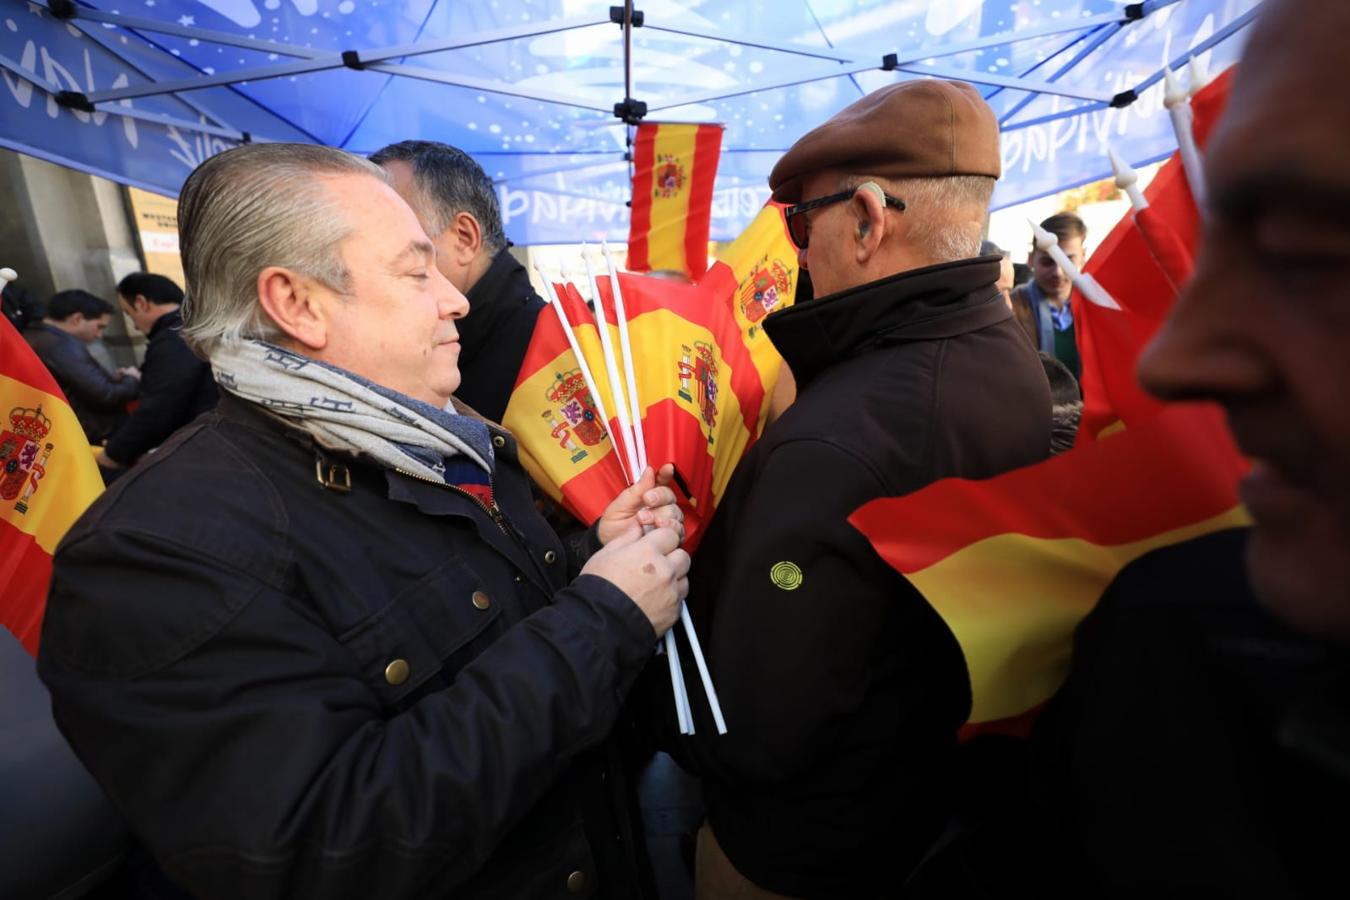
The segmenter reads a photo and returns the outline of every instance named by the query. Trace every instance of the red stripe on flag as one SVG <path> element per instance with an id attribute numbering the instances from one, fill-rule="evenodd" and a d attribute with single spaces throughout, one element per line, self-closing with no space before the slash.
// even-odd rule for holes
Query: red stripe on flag
<path id="1" fill-rule="evenodd" d="M 1171 405 L 1152 420 L 1045 462 L 1008 473 L 991 481 L 943 480 L 913 495 L 872 501 L 853 514 L 849 521 L 866 534 L 885 534 L 893 521 L 922 521 L 925 527 L 908 532 L 903 543 L 887 548 L 886 558 L 905 574 L 917 572 L 978 541 L 1001 534 L 1014 533 L 1042 539 L 1078 539 L 1105 546 L 1132 543 L 1211 518 L 1239 505 L 1235 485 L 1250 466 L 1230 439 L 1219 408 L 1209 405 Z M 1054 496 L 1080 501 L 1046 504 L 1052 487 Z M 1177 451 L 1186 448 L 1213 448 L 1203 453 Z"/>
<path id="2" fill-rule="evenodd" d="M 628 249 L 627 268 L 633 271 L 650 271 L 648 238 L 650 233 L 653 196 L 654 149 L 658 125 L 644 124 L 638 126 L 634 147 L 634 176 L 632 188 L 630 219 L 630 235 Z"/>
<path id="3" fill-rule="evenodd" d="M 546 305 L 539 312 L 529 344 L 512 391 L 519 389 L 523 382 L 537 374 L 540 368 L 552 362 L 569 345 L 551 305 Z"/>
<path id="4" fill-rule="evenodd" d="M 0 583 L 4 589 L 0 593 L 0 624 L 16 636 L 30 654 L 36 655 L 47 591 L 52 570 L 52 558 L 31 536 L 4 522 L 0 522 Z"/>
<path id="5" fill-rule="evenodd" d="M 685 233 L 685 275 L 696 282 L 707 270 L 707 264 L 711 206 L 716 173 L 719 160 L 723 129 L 720 125 L 699 125 L 696 133 L 694 161 L 692 167 Z"/>

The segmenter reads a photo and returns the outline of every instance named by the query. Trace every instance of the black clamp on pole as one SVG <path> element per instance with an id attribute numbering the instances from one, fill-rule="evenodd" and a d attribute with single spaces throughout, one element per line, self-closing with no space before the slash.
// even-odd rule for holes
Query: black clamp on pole
<path id="1" fill-rule="evenodd" d="M 77 10 L 73 0 L 48 0 L 48 9 L 53 18 L 60 20 L 67 20 L 75 18 Z"/>
<path id="2" fill-rule="evenodd" d="M 96 112 L 94 105 L 85 93 L 67 90 L 63 90 L 56 93 L 55 100 L 60 107 L 90 113 Z"/>
<path id="3" fill-rule="evenodd" d="M 1129 89 L 1121 92 L 1115 95 L 1110 102 L 1110 107 L 1115 108 L 1122 108 L 1127 107 L 1134 103 L 1138 98 L 1137 92 L 1133 89 Z"/>
<path id="4" fill-rule="evenodd" d="M 614 106 L 614 116 L 629 125 L 638 125 L 647 114 L 648 108 L 646 103 L 629 97 Z"/>
<path id="5" fill-rule="evenodd" d="M 898 55 L 895 53 L 888 53 L 883 56 L 881 66 L 882 71 L 895 71 L 898 67 Z"/>
<path id="6" fill-rule="evenodd" d="M 344 66 L 350 69 L 359 71 L 365 69 L 366 65 L 360 58 L 359 51 L 353 50 L 346 50 L 341 52 L 341 59 Z"/>
<path id="7" fill-rule="evenodd" d="M 1124 21 L 1136 21 L 1144 18 L 1146 12 L 1144 3 L 1133 3 L 1125 6 L 1123 10 Z"/>
<path id="8" fill-rule="evenodd" d="M 622 26 L 624 23 L 624 16 L 625 8 L 622 6 L 611 6 L 609 9 L 609 17 L 611 22 Z M 632 18 L 631 25 L 635 28 L 644 26 L 645 18 L 643 11 L 634 9 L 632 13 Z"/>

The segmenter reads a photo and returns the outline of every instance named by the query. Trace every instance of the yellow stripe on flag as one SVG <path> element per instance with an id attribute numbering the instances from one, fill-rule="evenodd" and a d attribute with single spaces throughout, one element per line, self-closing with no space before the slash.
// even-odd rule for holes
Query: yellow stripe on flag
<path id="1" fill-rule="evenodd" d="M 654 194 L 651 211 L 651 228 L 648 236 L 649 262 L 651 268 L 684 271 L 686 258 L 685 239 L 691 191 L 696 139 L 698 124 L 680 125 L 661 124 L 656 133 L 654 143 Z M 675 166 L 679 174 L 678 180 L 669 182 L 670 187 L 664 187 L 660 182 L 661 171 L 668 165 Z"/>
<path id="2" fill-rule="evenodd" d="M 38 410 L 51 422 L 46 434 L 33 440 L 33 463 L 22 485 L 15 484 L 16 497 L 0 500 L 0 520 L 33 537 L 38 545 L 49 554 L 54 552 L 61 538 L 103 489 L 103 483 L 82 428 L 74 413 L 63 399 L 0 373 L 0 396 L 4 401 L 0 423 L 0 450 L 5 443 L 30 440 L 13 432 L 10 417 L 12 410 Z M 0 458 L 8 458 L 12 455 L 5 451 Z"/>
<path id="3" fill-rule="evenodd" d="M 1243 508 L 1236 507 L 1213 518 L 1128 544 L 1104 546 L 1079 539 L 1040 539 L 1010 532 L 981 540 L 908 577 L 944 620 L 962 648 L 971 682 L 973 704 L 970 723 L 989 722 L 1020 715 L 1049 700 L 1068 674 L 1073 632 L 1123 566 L 1150 551 L 1227 528 L 1246 526 L 1252 521 Z"/>

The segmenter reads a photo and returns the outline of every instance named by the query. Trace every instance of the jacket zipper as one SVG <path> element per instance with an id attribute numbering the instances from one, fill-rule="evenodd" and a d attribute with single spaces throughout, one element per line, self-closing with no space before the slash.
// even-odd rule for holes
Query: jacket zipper
<path id="1" fill-rule="evenodd" d="M 410 478 L 432 484 L 456 493 L 467 498 L 485 512 L 505 535 L 516 541 L 515 537 L 508 528 L 504 515 L 494 500 L 491 506 L 485 503 L 478 497 L 458 487 L 404 470 L 395 468 L 396 472 Z"/>

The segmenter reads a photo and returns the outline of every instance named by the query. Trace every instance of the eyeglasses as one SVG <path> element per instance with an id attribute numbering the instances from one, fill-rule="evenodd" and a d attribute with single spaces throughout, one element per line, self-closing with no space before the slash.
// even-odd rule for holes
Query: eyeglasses
<path id="1" fill-rule="evenodd" d="M 799 250 L 807 249 L 809 241 L 809 220 L 804 214 L 808 211 L 850 199 L 857 193 L 857 188 L 851 189 L 788 207 L 785 214 L 790 238 Z M 885 204 L 901 211 L 906 209 L 905 202 L 888 194 L 882 194 Z"/>

